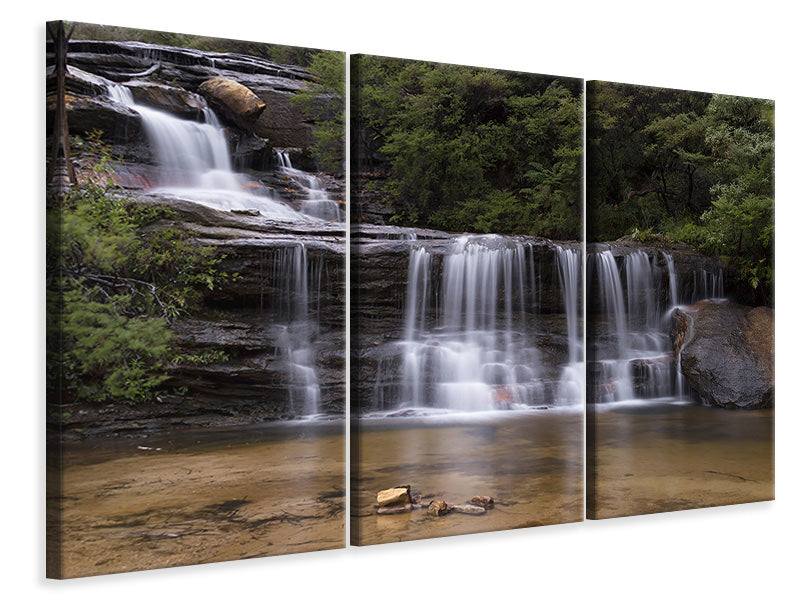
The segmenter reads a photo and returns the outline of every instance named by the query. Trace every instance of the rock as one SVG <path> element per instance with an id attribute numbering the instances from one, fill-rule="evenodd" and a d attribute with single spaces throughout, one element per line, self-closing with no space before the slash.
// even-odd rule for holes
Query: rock
<path id="1" fill-rule="evenodd" d="M 149 81 L 137 81 L 125 82 L 125 86 L 131 91 L 136 103 L 165 111 L 184 118 L 198 118 L 207 105 L 203 97 L 178 87 Z"/>
<path id="2" fill-rule="evenodd" d="M 246 129 L 259 117 L 267 106 L 258 96 L 245 86 L 235 80 L 219 77 L 213 77 L 203 82 L 200 86 L 199 90 L 208 100 L 211 104 L 230 120 Z"/>
<path id="3" fill-rule="evenodd" d="M 450 511 L 450 507 L 445 501 L 441 500 L 434 500 L 429 503 L 427 510 L 427 514 L 431 516 L 441 516 L 446 514 Z"/>
<path id="4" fill-rule="evenodd" d="M 109 142 L 118 141 L 128 141 L 143 137 L 140 117 L 135 111 L 120 104 L 104 99 L 71 94 L 67 93 L 65 97 L 67 112 L 67 118 L 70 134 L 84 136 L 89 132 L 96 130 L 100 131 L 104 140 Z M 47 118 L 46 125 L 48 131 L 52 130 L 55 107 L 55 95 L 47 97 Z"/>
<path id="5" fill-rule="evenodd" d="M 481 507 L 485 509 L 489 509 L 494 507 L 494 499 L 489 496 L 476 496 L 471 499 L 469 503 L 473 505 Z"/>
<path id="6" fill-rule="evenodd" d="M 238 214 L 248 216 L 258 216 L 262 213 L 257 209 L 231 209 L 231 213 Z"/>
<path id="7" fill-rule="evenodd" d="M 486 513 L 486 509 L 482 507 L 469 504 L 463 505 L 450 505 L 449 507 L 452 512 L 455 512 L 472 515 L 481 515 Z"/>
<path id="8" fill-rule="evenodd" d="M 387 489 L 378 492 L 377 497 L 377 502 L 380 507 L 403 503 L 401 504 L 407 503 L 411 504 L 410 486 L 400 486 Z"/>
<path id="9" fill-rule="evenodd" d="M 764 307 L 753 308 L 726 301 L 702 301 L 687 307 L 678 308 L 674 312 L 671 336 L 676 352 L 676 360 L 680 360 L 681 371 L 694 395 L 705 404 L 727 408 L 754 409 L 772 407 L 774 403 L 775 386 L 774 379 L 774 310 Z"/>
<path id="10" fill-rule="evenodd" d="M 400 514 L 412 511 L 412 505 L 409 501 L 408 503 L 395 504 L 378 508 L 377 514 L 382 515 Z"/>

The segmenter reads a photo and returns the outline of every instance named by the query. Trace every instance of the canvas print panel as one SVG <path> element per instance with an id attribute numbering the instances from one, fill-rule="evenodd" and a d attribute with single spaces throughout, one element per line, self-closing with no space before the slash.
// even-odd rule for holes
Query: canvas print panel
<path id="1" fill-rule="evenodd" d="M 344 410 L 345 398 L 344 53 L 85 24 L 49 23 L 47 44 L 48 220 L 48 576 L 71 577 L 343 547 L 344 543 Z"/>
<path id="2" fill-rule="evenodd" d="M 587 514 L 592 519 L 774 499 L 774 102 L 766 100 L 602 82 L 587 83 L 587 398 Z"/>
<path id="3" fill-rule="evenodd" d="M 351 222 L 352 357 L 351 390 L 351 541 L 361 545 L 578 521 L 583 518 L 583 382 L 581 302 L 581 230 L 582 84 L 580 80 L 369 56 L 352 57 L 352 186 L 354 201 Z"/>

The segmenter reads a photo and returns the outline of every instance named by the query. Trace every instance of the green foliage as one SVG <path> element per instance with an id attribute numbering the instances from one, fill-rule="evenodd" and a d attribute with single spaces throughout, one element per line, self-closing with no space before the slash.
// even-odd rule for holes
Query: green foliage
<path id="1" fill-rule="evenodd" d="M 615 239 L 631 232 L 637 237 L 647 230 L 689 244 L 704 251 L 726 257 L 739 267 L 742 277 L 764 301 L 771 301 L 774 276 L 774 103 L 765 100 L 594 82 L 590 88 L 587 125 L 588 205 L 587 237 L 592 241 Z"/>
<path id="2" fill-rule="evenodd" d="M 523 233 L 573 239 L 580 238 L 582 117 L 581 90 L 572 83 L 546 77 L 459 66 L 363 56 L 356 59 L 359 87 L 356 94 L 358 126 L 369 133 L 361 153 L 384 157 L 391 174 L 382 190 L 395 212 L 392 222 L 405 225 L 433 226 L 453 231 L 491 231 L 499 233 Z"/>
<path id="3" fill-rule="evenodd" d="M 59 371 L 49 373 L 50 385 L 58 386 L 66 398 L 95 401 L 112 400 L 133 403 L 151 400 L 167 379 L 166 367 L 179 356 L 169 322 L 179 315 L 190 314 L 199 308 L 203 288 L 212 288 L 225 274 L 218 271 L 219 260 L 212 249 L 195 246 L 182 231 L 151 226 L 154 222 L 176 216 L 167 208 L 138 205 L 116 192 L 111 184 L 112 158 L 96 133 L 78 143 L 95 157 L 93 171 L 64 198 L 51 198 L 48 213 L 48 348 L 57 349 L 59 354 L 47 362 Z"/>
<path id="4" fill-rule="evenodd" d="M 308 89 L 300 90 L 293 99 L 300 105 L 306 117 L 312 121 L 315 144 L 312 150 L 314 157 L 322 169 L 331 172 L 342 172 L 344 156 L 345 81 L 345 56 L 342 52 L 319 51 L 311 56 L 308 69 L 317 81 L 309 85 Z"/>

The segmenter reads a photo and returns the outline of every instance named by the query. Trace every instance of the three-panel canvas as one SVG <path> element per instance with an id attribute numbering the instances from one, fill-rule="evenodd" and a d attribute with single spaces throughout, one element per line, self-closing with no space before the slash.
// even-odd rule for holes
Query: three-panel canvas
<path id="1" fill-rule="evenodd" d="M 774 495 L 774 105 L 771 101 L 401 59 L 330 51 L 86 24 L 48 23 L 47 60 L 47 556 L 48 576 L 65 578 L 346 547 L 376 544 L 772 499 Z"/>

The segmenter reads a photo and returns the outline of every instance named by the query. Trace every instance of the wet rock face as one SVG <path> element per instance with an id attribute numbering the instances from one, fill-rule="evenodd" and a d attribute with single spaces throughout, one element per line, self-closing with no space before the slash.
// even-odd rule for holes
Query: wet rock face
<path id="1" fill-rule="evenodd" d="M 140 134 L 140 119 L 136 113 L 109 100 L 106 90 L 110 82 L 121 83 L 131 89 L 137 102 L 167 111 L 187 119 L 200 120 L 205 101 L 199 94 L 201 86 L 210 80 L 232 81 L 237 89 L 244 87 L 248 94 L 226 95 L 224 101 L 214 93 L 214 108 L 221 111 L 220 118 L 227 124 L 269 140 L 272 147 L 306 148 L 313 144 L 312 125 L 308 123 L 300 108 L 293 100 L 298 91 L 306 89 L 313 79 L 308 71 L 298 66 L 278 64 L 262 58 L 229 53 L 219 53 L 133 42 L 71 40 L 68 47 L 67 64 L 68 121 L 71 134 L 82 135 L 94 129 L 103 130 L 106 142 L 118 145 L 119 155 L 129 160 L 137 157 L 126 153 L 125 143 L 132 145 Z M 47 50 L 48 69 L 47 78 L 48 102 L 54 106 L 55 88 L 54 58 L 52 43 L 48 41 Z M 52 112 L 48 107 L 48 133 L 52 130 Z M 246 105 L 239 104 L 237 98 L 247 97 Z"/>
<path id="2" fill-rule="evenodd" d="M 286 339 L 307 339 L 312 350 L 320 397 L 319 412 L 335 415 L 343 415 L 346 389 L 345 344 L 344 225 L 329 223 L 275 223 L 264 217 L 216 210 L 193 202 L 166 197 L 144 196 L 136 200 L 141 203 L 169 208 L 176 217 L 153 223 L 152 228 L 181 229 L 189 233 L 197 244 L 215 248 L 222 259 L 218 269 L 230 275 L 211 289 L 205 290 L 204 307 L 199 315 L 174 321 L 171 325 L 181 350 L 189 355 L 201 355 L 210 351 L 221 351 L 225 355 L 211 360 L 172 365 L 169 387 L 186 390 L 178 409 L 235 419 L 248 417 L 252 420 L 291 418 L 299 415 L 289 393 L 292 384 L 286 349 Z M 304 247 L 309 271 L 314 276 L 309 278 L 307 318 L 299 321 L 293 319 L 291 269 L 281 268 L 292 250 L 300 246 Z"/>
<path id="3" fill-rule="evenodd" d="M 135 80 L 125 84 L 132 94 L 137 103 L 170 113 L 185 119 L 199 119 L 207 105 L 206 101 L 200 96 L 181 88 L 151 81 Z"/>
<path id="4" fill-rule="evenodd" d="M 681 370 L 694 394 L 704 403 L 719 407 L 753 409 L 773 407 L 774 403 L 774 310 L 764 307 L 753 308 L 725 301 L 702 301 L 688 307 L 676 308 L 671 334 L 674 346 L 680 351 Z"/>

